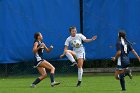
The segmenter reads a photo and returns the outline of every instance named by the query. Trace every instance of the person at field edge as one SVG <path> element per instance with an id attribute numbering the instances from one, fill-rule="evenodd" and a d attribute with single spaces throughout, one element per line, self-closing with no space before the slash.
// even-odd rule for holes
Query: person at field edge
<path id="1" fill-rule="evenodd" d="M 119 34 L 118 35 L 118 39 L 116 45 L 117 52 L 115 56 L 116 57 L 112 57 L 112 61 L 118 60 L 116 61 L 118 61 L 117 63 L 117 67 L 115 73 L 115 78 L 118 80 L 120 80 L 120 84 L 123 92 L 124 90 L 125 92 L 126 88 L 125 85 L 125 81 L 124 77 L 127 76 L 129 76 L 130 79 L 132 79 L 132 70 L 127 67 L 130 65 L 129 55 L 128 57 L 130 51 L 134 54 L 139 61 L 140 61 L 140 58 L 136 52 L 132 47 L 132 45 L 126 38 L 126 34 L 124 30 L 120 30 Z"/>
<path id="2" fill-rule="evenodd" d="M 77 86 L 78 88 L 81 84 L 83 72 L 83 68 L 81 67 L 83 67 L 83 63 L 85 58 L 85 51 L 84 47 L 82 43 L 82 41 L 86 42 L 90 42 L 96 40 L 97 36 L 93 36 L 91 39 L 87 39 L 85 36 L 80 33 L 77 33 L 76 27 L 71 27 L 69 28 L 70 36 L 66 39 L 65 44 L 64 51 L 62 55 L 59 57 L 62 58 L 66 55 L 68 59 L 72 62 L 72 65 L 70 66 L 77 66 L 78 68 L 78 81 Z M 76 39 L 77 40 L 81 43 L 79 47 L 75 47 L 73 44 L 73 43 Z M 73 48 L 73 50 L 68 50 L 69 45 L 71 45 Z M 77 63 L 75 59 L 76 58 L 77 58 L 78 64 Z"/>
<path id="3" fill-rule="evenodd" d="M 37 78 L 31 85 L 32 89 L 33 88 L 41 81 L 46 78 L 47 74 L 45 69 L 51 70 L 50 71 L 50 75 L 51 85 L 52 87 L 56 85 L 57 85 L 61 84 L 59 82 L 55 82 L 54 77 L 55 69 L 56 68 L 47 61 L 43 58 L 43 52 L 45 48 L 46 52 L 50 52 L 53 48 L 53 46 L 50 46 L 50 48 L 47 48 L 45 44 L 44 44 L 42 40 L 43 40 L 43 37 L 41 33 L 40 32 L 36 32 L 34 35 L 34 39 L 35 39 L 33 48 L 34 58 L 34 68 L 37 68 L 39 73 L 41 74 L 40 77 Z"/>

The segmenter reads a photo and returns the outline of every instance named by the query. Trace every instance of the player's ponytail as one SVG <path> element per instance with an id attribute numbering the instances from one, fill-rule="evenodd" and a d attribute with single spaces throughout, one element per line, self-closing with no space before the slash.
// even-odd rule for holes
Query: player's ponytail
<path id="1" fill-rule="evenodd" d="M 123 38 L 124 39 L 126 40 L 126 32 L 123 30 L 122 29 L 119 33 L 119 39 Z"/>
<path id="2" fill-rule="evenodd" d="M 120 30 L 119 34 L 119 38 L 121 41 L 122 38 L 127 42 L 132 45 L 132 43 L 127 40 L 126 37 L 126 32 L 124 30 Z"/>

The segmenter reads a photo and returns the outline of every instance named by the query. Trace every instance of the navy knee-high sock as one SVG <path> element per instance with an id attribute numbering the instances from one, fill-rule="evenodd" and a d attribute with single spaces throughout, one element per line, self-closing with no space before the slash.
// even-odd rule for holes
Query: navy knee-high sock
<path id="1" fill-rule="evenodd" d="M 54 81 L 54 74 L 52 73 L 50 73 L 50 78 L 52 84 Z"/>
<path id="2" fill-rule="evenodd" d="M 120 82 L 122 90 L 126 90 L 125 85 L 125 81 L 124 76 L 126 75 L 122 74 L 119 74 L 120 80 Z"/>
<path id="3" fill-rule="evenodd" d="M 36 84 L 35 85 L 39 83 L 41 81 L 38 77 L 32 84 Z"/>

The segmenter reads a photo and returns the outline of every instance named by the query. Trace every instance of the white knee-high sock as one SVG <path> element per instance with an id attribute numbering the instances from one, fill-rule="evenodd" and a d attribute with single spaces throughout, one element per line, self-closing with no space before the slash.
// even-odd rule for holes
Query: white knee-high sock
<path id="1" fill-rule="evenodd" d="M 82 81 L 83 69 L 84 68 L 78 68 L 78 81 Z"/>
<path id="2" fill-rule="evenodd" d="M 71 53 L 66 53 L 66 55 L 68 58 L 72 63 L 75 62 L 76 62 L 74 58 Z"/>

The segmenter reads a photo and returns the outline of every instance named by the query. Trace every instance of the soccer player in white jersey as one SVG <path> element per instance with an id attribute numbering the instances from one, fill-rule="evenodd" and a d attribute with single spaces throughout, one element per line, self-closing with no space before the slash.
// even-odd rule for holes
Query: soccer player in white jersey
<path id="1" fill-rule="evenodd" d="M 68 59 L 72 62 L 72 65 L 71 66 L 77 65 L 78 69 L 78 81 L 77 86 L 78 88 L 81 84 L 83 72 L 83 68 L 81 67 L 83 67 L 83 63 L 85 58 L 85 50 L 83 46 L 82 41 L 87 42 L 91 42 L 95 40 L 96 40 L 97 36 L 93 36 L 91 39 L 87 39 L 85 36 L 80 33 L 77 33 L 76 27 L 71 27 L 69 28 L 70 34 L 70 36 L 66 39 L 65 44 L 64 51 L 62 55 L 59 57 L 62 58 L 66 55 Z M 73 50 L 68 50 L 69 45 L 71 45 L 73 48 Z M 77 58 L 78 64 L 77 63 L 75 60 L 75 58 Z M 76 43 L 77 42 L 79 43 Z"/>

